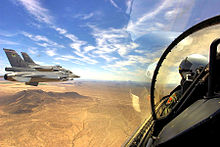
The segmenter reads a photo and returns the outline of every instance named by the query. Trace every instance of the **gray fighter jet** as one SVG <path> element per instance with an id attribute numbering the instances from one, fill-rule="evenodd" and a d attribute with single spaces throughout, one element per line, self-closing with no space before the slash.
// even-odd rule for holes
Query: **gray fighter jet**
<path id="1" fill-rule="evenodd" d="M 56 66 L 42 66 L 37 64 L 31 59 L 27 53 L 23 52 L 22 53 L 24 60 L 20 57 L 15 50 L 9 49 L 3 49 L 5 52 L 11 65 L 11 67 L 7 67 L 6 66 L 5 71 L 10 72 L 5 74 L 4 77 L 5 80 L 23 82 L 27 85 L 37 86 L 39 82 L 44 82 L 63 81 L 72 80 L 75 78 L 80 78 L 80 76 L 74 74 L 69 70 L 62 68 L 63 67 L 58 65 Z"/>

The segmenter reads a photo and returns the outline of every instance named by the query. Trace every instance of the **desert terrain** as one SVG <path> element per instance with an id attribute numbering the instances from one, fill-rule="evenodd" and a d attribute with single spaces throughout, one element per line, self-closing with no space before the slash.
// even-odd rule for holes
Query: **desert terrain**
<path id="1" fill-rule="evenodd" d="M 149 95 L 148 90 L 142 84 L 127 82 L 87 81 L 78 81 L 62 83 L 43 83 L 36 87 L 24 85 L 23 83 L 0 81 L 0 146 L 16 146 L 20 147 L 31 146 L 39 147 L 46 146 L 59 146 L 69 147 L 74 146 L 121 146 L 149 115 L 150 114 Z"/>

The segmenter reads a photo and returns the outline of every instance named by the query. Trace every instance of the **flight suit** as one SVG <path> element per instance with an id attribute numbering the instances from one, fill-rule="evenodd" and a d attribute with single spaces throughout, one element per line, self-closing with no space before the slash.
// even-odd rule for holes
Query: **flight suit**
<path id="1" fill-rule="evenodd" d="M 181 90 L 176 90 L 178 91 L 173 92 L 169 97 L 165 104 L 166 107 L 165 108 L 163 112 L 163 115 L 166 116 L 172 109 L 181 96 Z"/>

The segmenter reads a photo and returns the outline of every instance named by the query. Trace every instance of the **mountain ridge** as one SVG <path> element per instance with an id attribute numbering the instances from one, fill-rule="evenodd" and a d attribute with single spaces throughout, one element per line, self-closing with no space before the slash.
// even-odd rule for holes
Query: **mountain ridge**
<path id="1" fill-rule="evenodd" d="M 86 98 L 90 98 L 79 94 L 76 92 L 66 92 L 62 93 L 56 92 L 48 92 L 41 90 L 24 90 L 19 92 L 18 92 L 11 96 L 1 98 L 0 101 L 0 105 L 5 107 L 3 109 L 3 111 L 8 113 L 15 114 L 29 113 L 33 112 L 33 109 L 37 107 L 45 105 L 51 103 L 58 102 L 59 100 L 69 98 L 67 99 Z"/>

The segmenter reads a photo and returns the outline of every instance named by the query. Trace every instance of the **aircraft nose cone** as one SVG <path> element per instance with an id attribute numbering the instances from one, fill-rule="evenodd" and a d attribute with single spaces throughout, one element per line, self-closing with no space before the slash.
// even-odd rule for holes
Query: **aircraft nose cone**
<path id="1" fill-rule="evenodd" d="M 71 77 L 76 78 L 80 78 L 80 76 L 73 74 L 72 73 Z"/>

